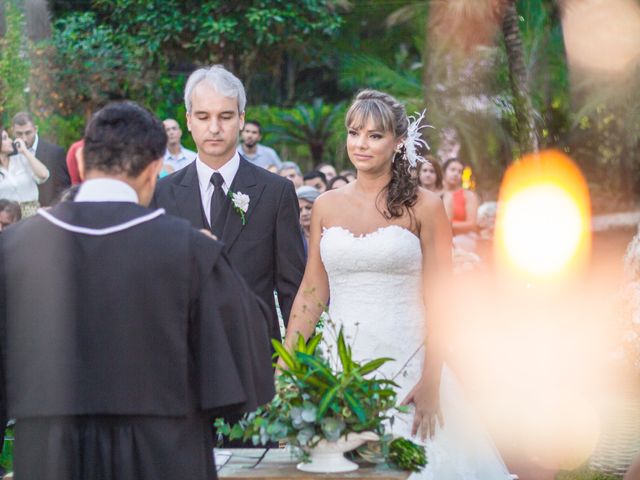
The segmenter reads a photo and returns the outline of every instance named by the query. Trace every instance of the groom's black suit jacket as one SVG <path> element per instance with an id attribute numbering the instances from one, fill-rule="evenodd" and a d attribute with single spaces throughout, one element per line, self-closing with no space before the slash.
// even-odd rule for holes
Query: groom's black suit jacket
<path id="1" fill-rule="evenodd" d="M 279 303 L 286 324 L 288 320 L 292 304 L 304 274 L 305 257 L 299 221 L 299 208 L 294 186 L 290 181 L 252 164 L 241 156 L 239 168 L 231 186 L 231 192 L 248 194 L 250 201 L 244 226 L 239 214 L 233 210 L 231 202 L 227 202 L 226 218 L 221 240 L 225 245 L 224 249 L 232 264 L 241 274 L 250 287 L 271 309 L 273 316 L 272 338 L 280 338 L 273 291 L 277 291 Z M 168 214 L 188 219 L 195 228 L 209 228 L 202 207 L 196 164 L 192 163 L 186 167 L 159 181 L 156 189 L 152 206 L 164 208 Z"/>

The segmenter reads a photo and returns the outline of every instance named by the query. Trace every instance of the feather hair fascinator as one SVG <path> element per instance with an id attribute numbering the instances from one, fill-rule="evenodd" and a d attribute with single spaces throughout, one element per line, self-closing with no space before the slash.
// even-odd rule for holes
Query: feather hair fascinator
<path id="1" fill-rule="evenodd" d="M 423 148 L 430 149 L 430 148 L 426 141 L 422 138 L 421 130 L 425 128 L 433 128 L 431 125 L 421 124 L 425 117 L 426 109 L 420 113 L 416 111 L 415 116 L 408 116 L 409 124 L 407 131 L 406 139 L 404 141 L 406 159 L 409 163 L 411 168 L 415 168 L 419 162 L 421 163 L 425 162 L 424 157 L 418 154 L 418 149 Z"/>

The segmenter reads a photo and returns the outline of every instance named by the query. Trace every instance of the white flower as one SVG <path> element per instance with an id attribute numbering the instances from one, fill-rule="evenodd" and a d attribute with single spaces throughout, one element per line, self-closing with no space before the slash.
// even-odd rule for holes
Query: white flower
<path id="1" fill-rule="evenodd" d="M 250 197 L 248 195 L 237 192 L 232 194 L 232 200 L 235 206 L 243 212 L 247 213 L 250 201 Z"/>

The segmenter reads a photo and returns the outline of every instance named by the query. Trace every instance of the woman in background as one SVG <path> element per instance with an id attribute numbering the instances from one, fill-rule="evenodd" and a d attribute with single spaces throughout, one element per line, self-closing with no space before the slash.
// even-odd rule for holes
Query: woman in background
<path id="1" fill-rule="evenodd" d="M 447 214 L 451 222 L 453 237 L 453 243 L 454 247 L 471 252 L 476 252 L 477 234 L 477 213 L 479 201 L 477 196 L 473 191 L 462 188 L 462 173 L 465 167 L 462 161 L 456 158 L 446 160 L 443 166 L 443 179 L 444 193 L 443 200 Z"/>
<path id="2" fill-rule="evenodd" d="M 418 179 L 420 186 L 427 189 L 440 196 L 443 194 L 443 178 L 442 169 L 437 159 L 432 156 L 425 156 L 425 162 L 419 165 L 418 175 Z"/>
<path id="3" fill-rule="evenodd" d="M 49 177 L 49 171 L 46 166 L 31 153 L 22 139 L 17 139 L 13 142 L 4 128 L 0 126 L 1 141 L 0 154 L 0 198 L 11 200 L 19 203 L 23 218 L 31 216 L 39 209 L 37 185 L 46 181 Z"/>

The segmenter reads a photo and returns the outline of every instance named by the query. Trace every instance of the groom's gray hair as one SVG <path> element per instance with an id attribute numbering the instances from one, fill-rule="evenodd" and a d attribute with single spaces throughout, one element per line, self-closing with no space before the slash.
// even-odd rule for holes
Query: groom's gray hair
<path id="1" fill-rule="evenodd" d="M 246 105 L 246 95 L 244 87 L 241 81 L 232 73 L 227 70 L 221 65 L 213 65 L 213 66 L 199 69 L 193 72 L 188 79 L 185 88 L 184 98 L 186 111 L 190 113 L 192 106 L 192 92 L 196 85 L 203 81 L 207 82 L 213 88 L 221 95 L 237 99 L 239 113 L 244 113 Z"/>

